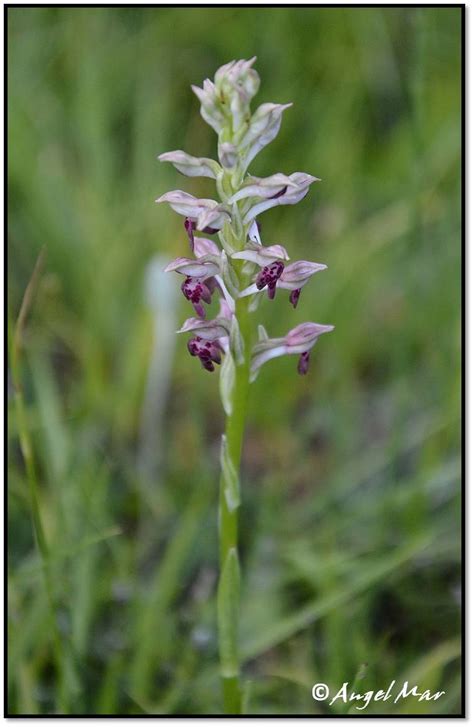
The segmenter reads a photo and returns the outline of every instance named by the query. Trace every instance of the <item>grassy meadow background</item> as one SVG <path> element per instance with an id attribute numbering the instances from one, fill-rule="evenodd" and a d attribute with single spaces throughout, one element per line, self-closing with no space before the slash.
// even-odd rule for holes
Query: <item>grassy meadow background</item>
<path id="1" fill-rule="evenodd" d="M 460 373 L 461 237 L 460 196 L 461 10 L 457 8 L 106 8 L 9 8 L 8 13 L 9 306 L 12 364 L 9 392 L 9 596 L 8 701 L 10 714 L 219 714 L 222 709 L 218 676 L 214 601 L 217 571 L 216 515 L 219 441 L 223 423 L 216 376 L 203 371 L 174 332 L 191 309 L 179 292 L 178 276 L 160 274 L 168 260 L 189 250 L 181 218 L 153 200 L 170 188 L 213 197 L 212 179 L 187 179 L 155 159 L 160 152 L 181 148 L 196 156 L 215 156 L 215 134 L 199 116 L 199 102 L 189 90 L 230 59 L 256 56 L 262 83 L 255 103 L 292 101 L 277 139 L 258 156 L 250 170 L 259 176 L 304 171 L 323 178 L 297 206 L 276 208 L 261 215 L 264 242 L 285 244 L 292 257 L 312 259 L 329 265 L 305 290 L 295 312 L 284 295 L 258 309 L 270 335 L 278 336 L 305 319 L 335 324 L 335 332 L 320 339 L 307 377 L 296 375 L 296 356 L 269 362 L 253 386 L 244 456 L 241 531 L 243 568 L 242 633 L 247 713 L 280 715 L 356 713 L 351 705 L 318 703 L 311 698 L 312 684 L 325 681 L 333 691 L 357 678 L 359 691 L 387 688 L 392 679 L 447 693 L 437 701 L 372 702 L 366 714 L 458 714 L 460 710 Z M 46 542 L 41 553 L 34 539 L 32 493 L 35 489 Z M 21 303 L 41 251 L 37 272 L 29 288 L 27 314 L 13 338 Z M 25 467 L 19 441 L 30 443 Z"/>

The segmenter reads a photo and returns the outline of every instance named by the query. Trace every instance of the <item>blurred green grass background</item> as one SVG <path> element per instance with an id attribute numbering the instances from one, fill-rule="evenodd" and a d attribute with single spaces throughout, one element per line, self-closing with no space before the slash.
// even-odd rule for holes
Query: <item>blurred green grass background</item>
<path id="1" fill-rule="evenodd" d="M 34 543 L 28 482 L 19 446 L 19 422 L 11 389 L 9 440 L 9 709 L 12 714 L 220 714 L 215 624 L 217 467 L 219 438 L 223 422 L 216 377 L 202 371 L 173 331 L 189 312 L 175 279 L 164 282 L 158 272 L 167 260 L 188 250 L 181 219 L 153 201 L 166 190 L 180 188 L 199 196 L 213 196 L 212 180 L 186 179 L 155 159 L 160 152 L 180 148 L 198 156 L 215 156 L 215 135 L 199 116 L 199 104 L 190 89 L 231 59 L 255 56 L 262 83 L 256 102 L 293 102 L 277 139 L 258 156 L 250 171 L 260 176 L 304 170 L 323 179 L 298 206 L 273 209 L 261 217 L 265 243 L 284 243 L 292 256 L 326 263 L 329 269 L 305 289 L 296 313 L 283 295 L 259 308 L 270 335 L 280 335 L 305 319 L 334 324 L 336 331 L 317 345 L 308 377 L 297 377 L 294 356 L 267 364 L 253 387 L 244 457 L 241 532 L 244 581 L 242 635 L 248 714 L 354 714 L 354 706 L 313 701 L 310 687 L 321 680 L 335 690 L 364 670 L 359 690 L 386 688 L 393 679 L 447 692 L 439 701 L 372 702 L 366 714 L 458 714 L 460 710 L 460 208 L 461 8 L 101 8 L 12 8 L 8 9 L 9 311 L 14 322 L 41 248 L 46 255 L 22 338 L 20 374 L 38 479 L 40 508 L 49 545 L 53 608 L 44 586 L 43 566 Z M 60 637 L 55 649 L 53 619 Z"/>

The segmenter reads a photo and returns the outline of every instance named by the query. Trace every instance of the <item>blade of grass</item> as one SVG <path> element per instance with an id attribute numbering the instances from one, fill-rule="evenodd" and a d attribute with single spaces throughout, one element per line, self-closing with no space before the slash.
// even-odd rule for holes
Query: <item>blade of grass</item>
<path id="1" fill-rule="evenodd" d="M 40 498 L 36 465 L 22 386 L 20 368 L 23 335 L 27 317 L 31 307 L 42 269 L 45 254 L 43 248 L 38 257 L 31 277 L 24 294 L 16 324 L 10 330 L 12 338 L 10 349 L 10 363 L 14 392 L 14 398 L 17 416 L 20 445 L 25 465 L 30 497 L 30 506 L 36 543 L 43 567 L 44 581 L 49 607 L 49 624 L 59 682 L 59 688 L 57 694 L 58 710 L 67 713 L 72 701 L 79 690 L 78 677 L 70 656 L 65 647 L 57 623 L 57 614 L 58 606 L 56 602 L 50 564 L 50 553 L 42 518 L 40 504 Z"/>

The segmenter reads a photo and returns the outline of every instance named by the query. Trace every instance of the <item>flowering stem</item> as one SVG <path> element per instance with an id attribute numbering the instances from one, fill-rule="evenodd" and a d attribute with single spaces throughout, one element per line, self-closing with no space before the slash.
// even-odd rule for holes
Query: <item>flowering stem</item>
<path id="1" fill-rule="evenodd" d="M 203 368 L 211 373 L 222 363 L 219 382 L 222 404 L 227 416 L 225 432 L 222 438 L 219 519 L 220 572 L 217 600 L 219 654 L 225 713 L 237 715 L 241 713 L 240 664 L 238 649 L 240 582 L 238 546 L 238 510 L 240 503 L 239 473 L 245 424 L 249 385 L 265 362 L 285 354 L 299 354 L 298 373 L 307 374 L 310 351 L 321 334 L 332 330 L 333 326 L 306 322 L 293 327 L 285 337 L 270 338 L 262 325 L 258 325 L 258 342 L 251 342 L 249 307 L 254 310 L 258 302 L 257 295 L 265 290 L 269 299 L 274 300 L 277 286 L 290 292 L 290 303 L 296 308 L 302 288 L 314 274 L 327 266 L 303 260 L 284 265 L 290 258 L 282 244 L 264 246 L 261 241 L 258 215 L 276 205 L 294 204 L 304 198 L 316 177 L 298 171 L 288 175 L 278 173 L 265 178 L 246 175 L 250 161 L 278 135 L 283 111 L 292 104 L 263 103 L 252 115 L 249 103 L 258 91 L 260 80 L 253 66 L 254 59 L 233 61 L 218 69 L 213 82 L 206 78 L 202 87 L 192 87 L 200 101 L 202 118 L 218 133 L 218 155 L 220 164 L 213 159 L 193 157 L 182 150 L 162 153 L 159 161 L 171 162 L 183 175 L 208 177 L 215 180 L 220 202 L 208 198 L 199 199 L 181 190 L 169 191 L 155 201 L 167 204 L 185 219 L 185 226 L 194 258 L 175 258 L 165 269 L 187 276 L 181 288 L 186 299 L 191 302 L 198 317 L 187 319 L 180 332 L 194 333 L 187 345 L 190 355 L 199 359 Z M 203 303 L 210 304 L 215 289 L 220 302 L 219 314 L 213 321 L 206 320 L 206 310 Z M 214 241 L 198 236 L 218 232 L 222 250 Z M 250 305 L 245 299 L 253 295 Z"/>
<path id="2" fill-rule="evenodd" d="M 239 603 L 240 597 L 238 543 L 238 507 L 230 507 L 226 495 L 226 479 L 222 471 L 220 485 L 219 522 L 220 558 L 221 572 L 218 595 L 218 618 L 219 646 L 224 705 L 225 714 L 241 714 L 240 663 L 238 652 Z M 238 300 L 236 306 L 236 312 L 244 345 L 244 361 L 236 367 L 236 373 L 232 399 L 232 411 L 227 417 L 225 431 L 227 450 L 232 469 L 238 476 L 240 465 L 246 415 L 249 384 L 249 331 L 247 306 L 244 300 Z"/>

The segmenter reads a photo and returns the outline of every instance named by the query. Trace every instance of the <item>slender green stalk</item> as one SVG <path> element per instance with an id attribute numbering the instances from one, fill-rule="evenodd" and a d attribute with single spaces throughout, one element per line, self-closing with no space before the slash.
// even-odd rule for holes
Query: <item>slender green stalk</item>
<path id="1" fill-rule="evenodd" d="M 220 485 L 219 520 L 220 556 L 221 578 L 219 586 L 218 608 L 219 612 L 219 643 L 224 704 L 226 714 L 241 714 L 240 663 L 238 649 L 239 600 L 238 518 L 239 507 L 230 508 L 225 493 L 226 481 L 222 473 Z M 233 397 L 232 412 L 227 418 L 225 431 L 229 457 L 235 472 L 239 473 L 244 432 L 249 384 L 249 367 L 248 344 L 244 322 L 248 317 L 247 311 L 242 310 L 239 319 L 240 328 L 244 341 L 246 351 L 243 363 L 236 367 L 236 376 Z M 225 596 L 230 597 L 230 604 Z"/>
<path id="2" fill-rule="evenodd" d="M 238 523 L 239 503 L 229 502 L 226 492 L 227 485 L 225 468 L 223 467 L 220 480 L 219 507 L 219 532 L 220 578 L 218 592 L 218 631 L 224 710 L 226 714 L 241 714 L 242 700 L 240 681 L 240 663 L 238 643 L 240 600 L 240 567 L 238 549 Z M 237 299 L 235 303 L 235 315 L 238 323 L 243 346 L 243 358 L 241 362 L 236 361 L 235 379 L 232 395 L 232 408 L 226 419 L 225 432 L 225 440 L 230 471 L 236 478 L 238 494 L 240 490 L 239 476 L 245 424 L 249 386 L 250 352 L 250 335 L 248 303 L 245 299 Z M 239 205 L 235 206 L 234 234 L 236 241 L 240 236 L 240 245 L 243 250 L 247 237 L 242 226 Z M 239 187 L 241 182 L 241 174 L 236 171 L 234 179 L 227 175 L 224 183 L 233 194 Z M 237 264 L 234 269 L 242 288 L 245 283 L 245 277 Z"/>

